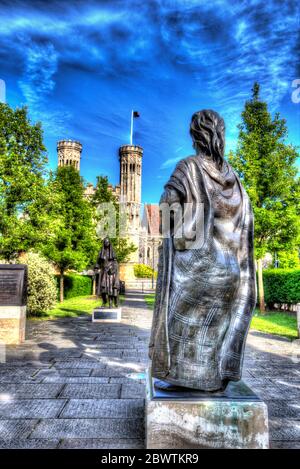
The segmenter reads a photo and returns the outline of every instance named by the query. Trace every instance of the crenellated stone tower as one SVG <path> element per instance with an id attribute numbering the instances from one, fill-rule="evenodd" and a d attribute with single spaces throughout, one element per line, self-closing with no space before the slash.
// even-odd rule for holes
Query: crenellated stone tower
<path id="1" fill-rule="evenodd" d="M 128 236 L 135 245 L 139 248 L 140 226 L 141 196 L 142 157 L 143 155 L 143 148 L 136 145 L 124 145 L 119 148 L 120 172 L 120 202 L 126 203 L 127 221 L 127 232 Z M 139 252 L 138 250 L 130 255 L 130 262 L 135 263 L 139 263 Z"/>
<path id="2" fill-rule="evenodd" d="M 57 143 L 58 162 L 58 166 L 69 166 L 73 165 L 80 172 L 80 161 L 81 157 L 82 145 L 79 141 L 66 140 L 62 140 Z"/>

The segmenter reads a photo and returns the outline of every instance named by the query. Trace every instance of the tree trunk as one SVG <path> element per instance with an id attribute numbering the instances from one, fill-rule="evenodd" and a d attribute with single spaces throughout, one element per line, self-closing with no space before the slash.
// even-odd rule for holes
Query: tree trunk
<path id="1" fill-rule="evenodd" d="M 263 274 L 262 263 L 262 259 L 258 259 L 257 263 L 258 275 L 258 283 L 259 303 L 259 308 L 262 313 L 266 312 L 265 311 L 264 291 L 263 280 Z"/>
<path id="2" fill-rule="evenodd" d="M 60 275 L 60 302 L 63 302 L 64 300 L 64 275 L 62 272 Z"/>

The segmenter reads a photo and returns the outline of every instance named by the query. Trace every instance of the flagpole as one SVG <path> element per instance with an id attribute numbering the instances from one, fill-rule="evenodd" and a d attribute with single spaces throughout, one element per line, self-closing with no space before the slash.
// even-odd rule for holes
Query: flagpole
<path id="1" fill-rule="evenodd" d="M 130 138 L 130 145 L 134 144 L 133 143 L 133 111 L 132 109 L 131 116 L 131 123 Z"/>

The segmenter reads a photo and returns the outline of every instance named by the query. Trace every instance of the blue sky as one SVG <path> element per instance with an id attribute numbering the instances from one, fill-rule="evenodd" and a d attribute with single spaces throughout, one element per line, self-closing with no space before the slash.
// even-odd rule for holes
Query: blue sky
<path id="1" fill-rule="evenodd" d="M 144 147 L 142 197 L 144 202 L 157 202 L 163 186 L 176 162 L 193 152 L 189 135 L 189 123 L 192 113 L 203 108 L 214 108 L 224 117 L 226 124 L 226 152 L 235 146 L 240 116 L 245 100 L 249 98 L 254 80 L 261 84 L 261 93 L 273 113 L 278 111 L 287 121 L 289 129 L 289 141 L 300 146 L 300 105 L 292 102 L 292 81 L 300 77 L 299 58 L 299 9 L 297 1 L 265 1 L 150 0 L 143 2 L 134 0 L 80 1 L 0 0 L 0 79 L 5 80 L 7 102 L 13 106 L 27 104 L 33 121 L 42 120 L 50 167 L 57 167 L 56 141 L 65 138 L 80 140 L 83 145 L 81 173 L 87 181 L 94 182 L 97 174 L 106 174 L 114 185 L 119 179 L 118 147 L 129 142 L 131 108 L 140 112 L 140 117 L 135 122 L 134 142 Z"/>

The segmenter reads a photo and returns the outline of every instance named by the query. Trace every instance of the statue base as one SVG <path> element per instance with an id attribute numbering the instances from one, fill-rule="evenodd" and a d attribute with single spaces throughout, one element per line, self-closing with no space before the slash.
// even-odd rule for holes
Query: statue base
<path id="1" fill-rule="evenodd" d="M 147 449 L 199 449 L 203 448 L 220 449 L 267 449 L 269 445 L 268 418 L 267 406 L 253 392 L 243 381 L 229 383 L 226 390 L 212 393 L 183 388 L 173 391 L 154 388 L 156 379 L 149 376 L 147 383 L 146 414 L 146 431 Z"/>
<path id="2" fill-rule="evenodd" d="M 26 306 L 0 306 L 0 343 L 16 345 L 21 344 L 25 339 L 26 313 Z"/>
<path id="3" fill-rule="evenodd" d="M 94 309 L 92 315 L 92 322 L 120 322 L 121 320 L 121 316 L 122 308 L 116 308 L 100 307 Z"/>

